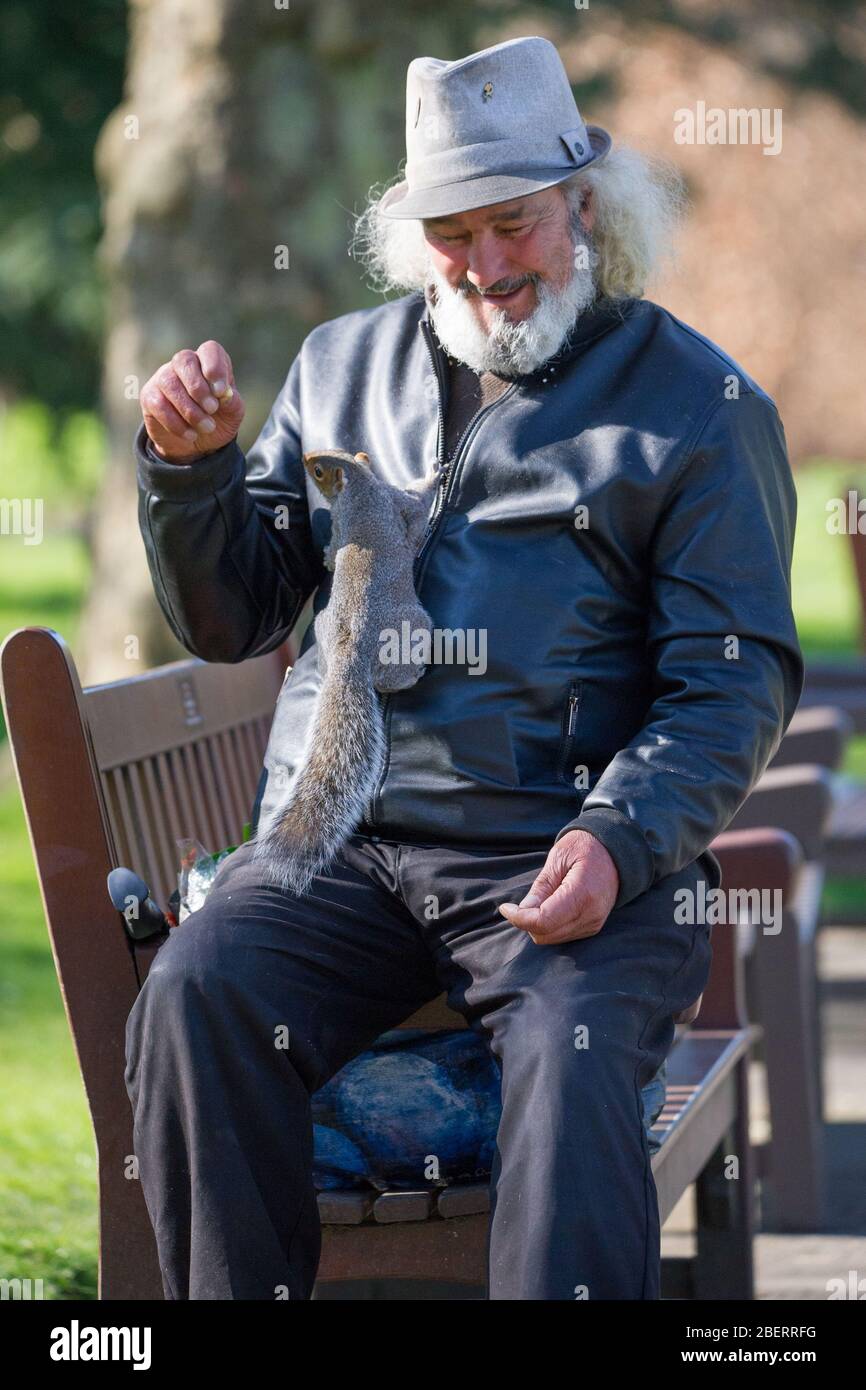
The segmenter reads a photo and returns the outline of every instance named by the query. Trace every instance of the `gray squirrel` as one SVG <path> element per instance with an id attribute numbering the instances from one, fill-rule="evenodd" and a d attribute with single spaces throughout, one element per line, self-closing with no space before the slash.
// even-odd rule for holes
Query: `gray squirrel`
<path id="1" fill-rule="evenodd" d="M 358 824 L 383 768 L 385 750 L 383 715 L 378 693 L 412 688 L 426 669 L 412 640 L 408 662 L 382 660 L 384 635 L 403 632 L 432 634 L 432 621 L 415 594 L 413 565 L 427 521 L 435 473 L 402 490 L 374 475 L 366 453 L 328 450 L 303 454 L 304 468 L 330 506 L 333 531 L 323 559 L 334 575 L 328 603 L 314 620 L 321 684 L 301 765 L 286 804 L 274 810 L 256 836 L 253 854 L 270 879 L 298 893 L 306 892 L 314 876 L 325 869 Z"/>

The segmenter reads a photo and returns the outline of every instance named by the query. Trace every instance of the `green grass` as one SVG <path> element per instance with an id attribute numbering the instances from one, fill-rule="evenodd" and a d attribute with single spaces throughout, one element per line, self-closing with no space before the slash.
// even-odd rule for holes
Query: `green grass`
<path id="1" fill-rule="evenodd" d="M 0 841 L 4 845 L 0 881 L 0 1048 L 2 1054 L 3 1102 L 0 1123 L 0 1276 L 43 1280 L 45 1298 L 95 1298 L 97 1240 L 95 1147 L 80 1076 L 59 993 L 34 874 L 32 856 L 17 790 L 13 785 L 0 796 Z"/>
<path id="2" fill-rule="evenodd" d="M 76 534 L 47 536 L 40 545 L 26 546 L 18 537 L 3 537 L 0 543 L 0 641 L 17 628 L 32 625 L 46 626 L 58 630 L 73 646 L 77 637 L 79 616 L 89 580 L 89 557 L 84 543 Z M 0 741 L 5 740 L 5 723 L 0 710 Z"/>
<path id="3" fill-rule="evenodd" d="M 89 557 L 82 535 L 82 524 L 98 492 L 104 467 L 105 439 L 103 426 L 94 411 L 57 415 L 39 401 L 25 400 L 0 409 L 0 499 L 41 505 L 41 542 L 14 533 L 14 515 L 3 513 L 4 533 L 0 535 L 0 640 L 19 626 L 38 624 L 57 628 L 72 645 L 76 639 L 79 613 L 89 580 Z"/>
<path id="4" fill-rule="evenodd" d="M 93 1135 L 79 1071 L 61 1000 L 42 911 L 29 840 L 15 781 L 0 789 L 0 1055 L 2 1060 L 3 1100 L 0 1110 L 0 1277 L 42 1280 L 45 1299 L 95 1298 L 97 1265 L 96 1161 Z M 48 504 L 53 496 L 43 449 L 31 482 L 32 495 L 46 497 L 44 540 L 29 546 L 18 535 L 0 537 L 0 639 L 19 626 L 38 624 L 55 628 L 74 644 L 89 577 L 89 558 L 78 534 L 60 532 L 60 512 Z M 23 411 L 12 418 L 34 446 L 44 439 L 45 419 L 39 412 Z M 5 468 L 10 452 L 7 418 L 0 461 L 0 483 L 5 482 L 4 496 L 15 495 Z"/>
<path id="5" fill-rule="evenodd" d="M 0 791 L 0 1035 L 4 1094 L 0 1122 L 0 1277 L 42 1279 L 46 1298 L 95 1297 L 97 1237 L 95 1151 L 83 1091 L 58 989 L 17 790 L 13 784 Z M 827 497 L 842 496 L 853 469 L 839 464 L 823 463 L 798 475 L 799 517 L 793 584 L 801 641 L 807 656 L 826 658 L 854 654 L 859 643 L 859 620 L 847 539 L 829 535 L 825 526 Z M 73 645 L 89 577 L 87 552 L 78 537 L 51 529 L 53 509 L 47 508 L 46 537 L 40 546 L 25 546 L 19 538 L 6 537 L 0 545 L 0 637 L 20 625 L 41 624 L 57 628 Z M 845 882 L 830 886 L 831 901 L 864 903 L 864 884 Z M 855 741 L 848 769 L 866 780 L 866 738 Z M 38 432 L 43 428 L 39 414 L 20 417 L 19 428 Z"/>
<path id="6" fill-rule="evenodd" d="M 79 615 L 89 579 L 89 559 L 85 545 L 77 535 L 47 536 L 40 546 L 26 546 L 16 538 L 4 537 L 0 550 L 0 633 L 3 637 L 17 627 L 34 624 L 56 627 L 70 643 L 75 641 Z"/>
<path id="7" fill-rule="evenodd" d="M 866 494 L 866 467 L 822 460 L 800 470 L 796 477 L 798 497 L 798 516 L 792 576 L 792 593 L 801 645 L 807 658 L 826 660 L 851 656 L 860 649 L 861 627 L 849 537 L 845 535 L 833 535 L 827 532 L 827 500 L 833 498 L 846 498 L 849 484 L 859 485 L 861 495 Z"/>
<path id="8" fill-rule="evenodd" d="M 825 922 L 832 923 L 863 922 L 866 918 L 866 882 L 863 878 L 841 877 L 831 877 L 826 880 L 822 896 L 822 913 Z"/>

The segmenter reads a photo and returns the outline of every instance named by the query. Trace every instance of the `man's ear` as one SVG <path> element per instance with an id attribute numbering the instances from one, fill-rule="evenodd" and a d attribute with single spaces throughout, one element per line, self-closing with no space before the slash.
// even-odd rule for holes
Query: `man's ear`
<path id="1" fill-rule="evenodd" d="M 592 231 L 596 220 L 596 211 L 594 195 L 591 186 L 584 189 L 580 212 L 580 220 L 583 226 L 584 230 L 588 233 Z"/>

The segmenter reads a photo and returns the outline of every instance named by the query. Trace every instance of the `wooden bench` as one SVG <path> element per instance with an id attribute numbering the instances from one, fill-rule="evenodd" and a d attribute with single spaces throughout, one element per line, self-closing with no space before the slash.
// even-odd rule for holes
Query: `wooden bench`
<path id="1" fill-rule="evenodd" d="M 844 709 L 822 703 L 798 708 L 770 768 L 794 765 L 817 765 L 835 774 L 840 774 L 850 738 L 855 731 L 853 718 Z M 844 775 L 835 775 L 833 782 L 833 804 L 824 844 L 824 862 L 827 875 L 862 879 L 866 870 L 866 783 Z M 866 664 L 858 678 L 862 697 L 866 700 Z M 863 922 L 863 914 L 855 912 L 850 921 Z"/>
<path id="2" fill-rule="evenodd" d="M 193 835 L 210 849 L 238 842 L 251 809 L 274 705 L 287 665 L 284 651 L 230 667 L 185 660 L 127 680 L 83 690 L 63 638 L 48 629 L 24 628 L 10 635 L 0 654 L 5 715 L 32 841 L 58 977 L 91 1111 L 98 1153 L 101 1299 L 162 1299 L 162 1289 L 153 1236 L 138 1182 L 128 1176 L 133 1120 L 123 1078 L 125 1021 L 160 942 L 132 942 L 104 887 L 110 869 L 125 864 L 140 873 L 163 908 L 176 884 L 176 838 Z M 668 1064 L 667 1101 L 655 1131 L 662 1144 L 652 1161 L 663 1222 L 691 1183 L 697 1186 L 697 1256 L 689 1266 L 667 1268 L 666 1278 L 678 1296 L 731 1299 L 752 1297 L 753 1174 L 748 1136 L 747 1057 L 755 1033 L 743 1016 L 736 931 L 714 930 L 714 963 L 697 1022 L 681 1025 Z M 322 1194 L 323 1252 L 316 1297 L 325 1296 L 334 1280 L 433 1279 L 466 1286 L 483 1284 L 487 1218 L 487 1187 L 451 1188 L 438 1194 Z M 721 838 L 715 844 L 730 886 L 760 886 L 762 878 L 789 893 L 796 879 L 800 851 L 790 836 L 763 829 Z M 406 1025 L 466 1026 L 438 1000 Z M 740 1182 L 725 1178 L 726 1155 L 740 1158 Z"/>
<path id="3" fill-rule="evenodd" d="M 766 932 L 761 924 L 742 927 L 741 951 L 745 961 L 748 1016 L 762 1027 L 759 1051 L 765 1064 L 771 1128 L 770 1140 L 756 1154 L 762 1185 L 762 1218 L 765 1229 L 809 1232 L 822 1228 L 825 1206 L 825 1178 L 823 1118 L 823 1055 L 817 951 L 823 885 L 825 836 L 833 806 L 833 775 L 823 766 L 790 764 L 769 768 L 731 822 L 732 831 L 771 824 L 792 834 L 804 853 L 796 887 L 784 905 L 780 922 Z"/>

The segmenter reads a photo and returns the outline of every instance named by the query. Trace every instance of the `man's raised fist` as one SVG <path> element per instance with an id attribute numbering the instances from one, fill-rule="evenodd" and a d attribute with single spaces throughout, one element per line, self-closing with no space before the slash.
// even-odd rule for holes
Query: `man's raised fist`
<path id="1" fill-rule="evenodd" d="M 231 359 L 220 343 L 210 340 L 201 344 L 197 350 L 183 349 L 175 353 L 170 362 L 161 365 L 141 390 L 140 401 L 145 427 L 157 454 L 169 462 L 186 464 L 213 453 L 236 437 L 244 416 L 245 406 L 235 386 Z"/>

